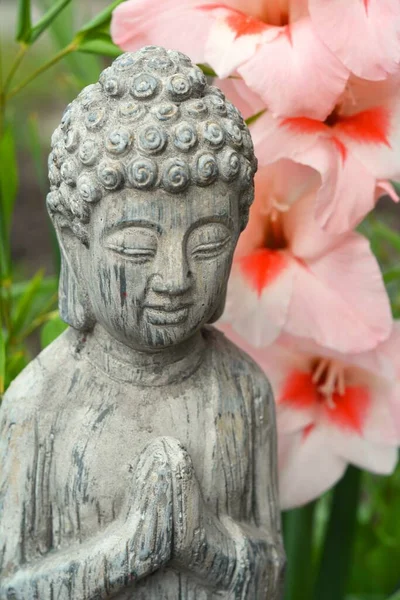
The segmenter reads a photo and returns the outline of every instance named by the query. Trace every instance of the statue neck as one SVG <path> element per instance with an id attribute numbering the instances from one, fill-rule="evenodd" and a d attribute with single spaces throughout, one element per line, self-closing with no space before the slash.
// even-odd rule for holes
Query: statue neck
<path id="1" fill-rule="evenodd" d="M 201 330 L 195 333 L 192 337 L 179 344 L 159 350 L 145 352 L 134 349 L 125 345 L 114 338 L 101 326 L 97 324 L 92 332 L 84 337 L 80 334 L 77 350 L 95 366 L 103 371 L 111 378 L 141 386 L 152 386 L 157 387 L 181 381 L 190 376 L 200 365 L 204 357 L 205 343 Z"/>

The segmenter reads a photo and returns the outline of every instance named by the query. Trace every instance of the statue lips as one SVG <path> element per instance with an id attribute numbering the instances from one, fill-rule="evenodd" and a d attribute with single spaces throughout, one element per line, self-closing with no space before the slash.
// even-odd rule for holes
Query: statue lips
<path id="1" fill-rule="evenodd" d="M 177 325 L 186 321 L 188 317 L 191 304 L 182 304 L 177 306 L 171 305 L 147 305 L 144 307 L 148 321 L 154 325 Z"/>

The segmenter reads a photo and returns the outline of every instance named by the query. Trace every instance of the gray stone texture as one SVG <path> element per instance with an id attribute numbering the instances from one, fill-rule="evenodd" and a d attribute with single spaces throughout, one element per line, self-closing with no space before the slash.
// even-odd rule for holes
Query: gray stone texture
<path id="1" fill-rule="evenodd" d="M 250 358 L 210 325 L 222 315 L 234 248 L 248 217 L 256 165 L 250 134 L 240 114 L 183 54 L 149 46 L 134 54 L 124 54 L 71 103 L 53 137 L 49 166 L 51 189 L 47 204 L 61 246 L 60 314 L 71 327 L 42 353 L 19 375 L 6 393 L 0 411 L 0 600 L 93 600 L 112 598 L 123 600 L 277 600 L 281 598 L 284 561 L 277 490 L 276 430 L 273 398 L 267 379 Z"/>

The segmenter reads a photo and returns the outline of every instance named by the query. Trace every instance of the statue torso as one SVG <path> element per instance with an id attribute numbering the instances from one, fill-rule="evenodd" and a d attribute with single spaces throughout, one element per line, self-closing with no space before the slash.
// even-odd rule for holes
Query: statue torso
<path id="1" fill-rule="evenodd" d="M 227 513 L 237 521 L 252 521 L 253 486 L 252 471 L 252 431 L 255 421 L 251 383 L 239 360 L 236 365 L 226 354 L 232 346 L 217 333 L 210 330 L 207 335 L 204 353 L 196 368 L 182 381 L 151 388 L 131 380 L 130 374 L 112 370 L 112 378 L 103 370 L 104 365 L 94 364 L 84 343 L 75 351 L 71 332 L 59 342 L 58 361 L 60 372 L 48 378 L 46 392 L 35 418 L 35 446 L 27 468 L 33 471 L 33 485 L 26 500 L 25 517 L 24 556 L 29 561 L 52 549 L 63 549 L 91 538 L 120 516 L 127 499 L 135 493 L 132 485 L 136 459 L 146 443 L 157 436 L 171 436 L 181 441 L 190 454 L 205 501 L 215 514 Z M 166 568 L 141 581 L 133 588 L 116 596 L 122 600 L 177 599 L 203 600 L 215 597 L 188 575 Z M 225 355 L 221 350 L 221 344 L 226 346 Z"/>

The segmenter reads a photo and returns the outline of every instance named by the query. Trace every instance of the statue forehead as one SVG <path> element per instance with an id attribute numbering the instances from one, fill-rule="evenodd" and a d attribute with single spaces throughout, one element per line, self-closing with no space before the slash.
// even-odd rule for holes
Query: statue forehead
<path id="1" fill-rule="evenodd" d="M 144 219 L 159 225 L 162 229 L 171 225 L 178 224 L 188 228 L 199 221 L 206 223 L 222 220 L 228 222 L 234 228 L 239 230 L 239 195 L 237 190 L 221 182 L 217 182 L 212 186 L 205 188 L 194 186 L 189 187 L 184 194 L 176 195 L 171 195 L 160 189 L 150 192 L 134 190 L 128 188 L 112 194 L 96 207 L 93 217 L 93 225 L 104 231 L 127 223 L 131 220 Z"/>

